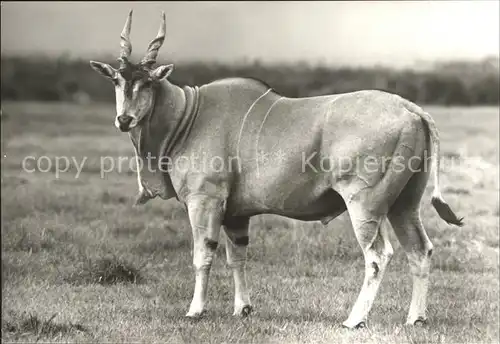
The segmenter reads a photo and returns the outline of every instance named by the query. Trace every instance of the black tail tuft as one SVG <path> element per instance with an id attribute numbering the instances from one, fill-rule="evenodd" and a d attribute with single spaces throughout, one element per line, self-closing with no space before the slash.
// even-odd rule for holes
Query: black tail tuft
<path id="1" fill-rule="evenodd" d="M 432 197 L 432 198 L 431 202 L 434 207 L 438 213 L 440 217 L 448 223 L 451 224 L 461 227 L 464 225 L 463 221 L 463 217 L 459 219 L 450 207 L 442 198 L 438 197 Z"/>

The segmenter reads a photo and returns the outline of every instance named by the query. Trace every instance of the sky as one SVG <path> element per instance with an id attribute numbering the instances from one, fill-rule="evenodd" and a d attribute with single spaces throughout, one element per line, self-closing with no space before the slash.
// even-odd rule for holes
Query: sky
<path id="1" fill-rule="evenodd" d="M 420 60 L 478 59 L 499 54 L 499 0 L 468 1 L 320 1 L 200 2 L 7 2 L 1 2 L 1 55 L 41 53 L 56 56 L 65 53 L 73 57 L 97 59 L 103 56 L 119 56 L 119 37 L 129 10 L 134 9 L 131 38 L 133 59 L 139 59 L 144 55 L 147 45 L 156 35 L 160 23 L 161 11 L 165 11 L 167 19 L 167 35 L 158 59 L 178 62 L 194 60 L 228 62 L 258 59 L 265 63 L 284 63 L 300 61 L 338 65 L 385 65 L 394 67 L 411 65 Z"/>

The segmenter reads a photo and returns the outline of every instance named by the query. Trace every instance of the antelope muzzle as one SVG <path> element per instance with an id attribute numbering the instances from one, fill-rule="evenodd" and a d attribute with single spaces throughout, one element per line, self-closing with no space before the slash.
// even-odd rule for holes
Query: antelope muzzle
<path id="1" fill-rule="evenodd" d="M 122 132 L 126 132 L 130 130 L 130 123 L 132 122 L 133 118 L 133 117 L 126 115 L 119 115 L 117 119 L 119 124 L 119 128 Z"/>

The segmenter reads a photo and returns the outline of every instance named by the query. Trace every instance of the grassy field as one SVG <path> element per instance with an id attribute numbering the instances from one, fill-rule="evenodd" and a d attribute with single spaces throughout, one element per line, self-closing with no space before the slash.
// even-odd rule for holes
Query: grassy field
<path id="1" fill-rule="evenodd" d="M 137 188 L 135 173 L 128 168 L 101 176 L 100 157 L 133 157 L 133 149 L 127 135 L 119 133 L 113 126 L 114 110 L 112 105 L 79 106 L 67 104 L 6 103 L 2 104 L 2 341 L 7 342 L 47 342 L 282 343 L 499 343 L 499 300 L 499 156 L 499 108 L 426 108 L 436 119 L 442 142 L 442 184 L 445 198 L 467 224 L 461 228 L 452 227 L 440 220 L 430 204 L 430 194 L 425 195 L 422 213 L 425 225 L 435 247 L 429 299 L 429 324 L 421 329 L 403 326 L 410 302 L 411 280 L 406 258 L 394 235 L 392 239 L 395 253 L 373 307 L 367 329 L 352 331 L 342 328 L 361 286 L 364 272 L 362 254 L 354 237 L 348 217 L 344 214 L 325 227 L 319 223 L 298 222 L 275 216 L 260 216 L 252 219 L 249 251 L 248 276 L 255 312 L 247 319 L 232 318 L 233 288 L 231 274 L 225 263 L 224 246 L 220 246 L 211 275 L 207 316 L 197 321 L 185 319 L 194 286 L 190 252 L 191 240 L 189 224 L 183 208 L 174 200 L 154 200 L 142 207 L 132 207 Z M 21 167 L 26 156 L 51 158 L 39 162 L 43 170 L 63 155 L 80 163 L 87 156 L 80 176 L 72 161 L 67 172 L 57 175 L 54 166 L 47 172 L 29 172 Z M 37 167 L 32 160 L 27 169 Z"/>

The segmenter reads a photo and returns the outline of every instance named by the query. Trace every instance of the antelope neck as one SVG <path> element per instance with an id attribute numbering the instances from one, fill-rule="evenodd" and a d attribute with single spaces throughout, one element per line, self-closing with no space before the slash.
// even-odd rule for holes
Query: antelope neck
<path id="1" fill-rule="evenodd" d="M 168 172 L 168 160 L 179 151 L 188 138 L 189 134 L 198 114 L 199 98 L 199 90 L 197 86 L 193 87 L 186 86 L 180 87 L 166 81 L 156 86 L 154 92 L 153 107 L 150 114 L 137 126 L 128 133 L 136 151 L 137 158 L 143 163 L 138 168 L 138 176 L 140 187 L 146 190 L 149 198 L 153 198 L 159 195 L 162 199 L 167 199 L 175 195 Z"/>
<path id="2" fill-rule="evenodd" d="M 174 112 L 179 115 L 174 117 L 170 123 L 168 138 L 165 142 L 165 145 L 162 150 L 165 156 L 172 157 L 176 152 L 180 150 L 187 139 L 190 133 L 198 114 L 199 100 L 199 90 L 198 86 L 191 87 L 189 86 L 185 86 L 180 90 L 183 98 L 179 105 L 180 109 Z M 181 97 L 175 97 L 176 100 Z M 173 86 L 177 88 L 179 86 Z"/>
<path id="3" fill-rule="evenodd" d="M 186 140 L 189 134 L 198 113 L 199 97 L 199 90 L 197 86 L 193 87 L 187 86 L 181 87 L 168 83 L 157 85 L 155 92 L 153 108 L 146 121 L 137 126 L 137 130 L 131 130 L 131 136 L 132 140 L 138 143 L 138 152 L 142 158 L 147 158 L 148 152 L 154 158 L 169 157 L 179 149 Z"/>

